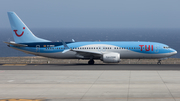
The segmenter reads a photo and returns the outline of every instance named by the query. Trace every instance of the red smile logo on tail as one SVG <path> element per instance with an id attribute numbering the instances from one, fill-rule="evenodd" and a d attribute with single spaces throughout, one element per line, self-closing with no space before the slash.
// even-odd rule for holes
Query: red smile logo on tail
<path id="1" fill-rule="evenodd" d="M 17 30 L 12 30 L 15 32 L 16 36 L 20 37 L 24 34 L 24 30 L 20 35 L 17 34 Z M 25 27 L 22 28 L 25 29 Z"/>

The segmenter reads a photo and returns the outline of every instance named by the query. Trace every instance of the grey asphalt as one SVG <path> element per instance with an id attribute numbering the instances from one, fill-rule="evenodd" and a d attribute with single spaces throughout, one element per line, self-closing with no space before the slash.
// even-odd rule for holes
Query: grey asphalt
<path id="1" fill-rule="evenodd" d="M 145 64 L 99 64 L 95 65 L 79 64 L 49 64 L 43 65 L 39 64 L 39 65 L 36 64 L 32 65 L 34 64 L 28 65 L 28 64 L 24 66 L 17 66 L 19 65 L 15 66 L 3 66 L 7 64 L 0 64 L 0 70 L 180 70 L 180 64 L 164 64 L 160 65 L 152 64 L 147 65 Z"/>
<path id="2" fill-rule="evenodd" d="M 67 65 L 68 64 L 61 65 L 57 64 L 51 65 L 37 65 L 15 64 L 0 64 L 0 101 L 2 99 L 43 99 L 49 101 L 180 101 L 180 65 L 118 65 L 111 64 L 105 65 L 104 64 L 100 65 L 73 64 Z M 15 101 L 19 100 L 12 100 Z"/>

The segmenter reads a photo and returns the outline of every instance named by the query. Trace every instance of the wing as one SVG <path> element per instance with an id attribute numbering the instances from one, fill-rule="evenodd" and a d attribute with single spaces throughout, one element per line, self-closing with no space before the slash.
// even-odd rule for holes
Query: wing
<path id="1" fill-rule="evenodd" d="M 80 50 L 75 50 L 71 49 L 68 51 L 72 51 L 77 53 L 77 56 L 84 58 L 90 58 L 91 57 L 96 58 L 100 58 L 102 54 L 101 52 L 90 51 Z"/>
<path id="2" fill-rule="evenodd" d="M 86 50 L 82 50 L 70 49 L 66 43 L 62 40 L 62 42 L 64 46 L 65 50 L 61 53 L 65 53 L 71 51 L 76 52 L 76 56 L 80 58 L 100 58 L 102 54 L 101 52 L 91 51 Z"/>

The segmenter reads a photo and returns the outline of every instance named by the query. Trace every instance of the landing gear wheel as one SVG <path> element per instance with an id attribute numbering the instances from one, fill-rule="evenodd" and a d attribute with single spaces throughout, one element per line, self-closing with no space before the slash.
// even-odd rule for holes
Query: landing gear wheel
<path id="1" fill-rule="evenodd" d="M 94 60 L 89 60 L 88 63 L 89 65 L 93 65 L 94 64 Z"/>
<path id="2" fill-rule="evenodd" d="M 161 65 L 161 62 L 157 62 L 158 65 Z"/>
<path id="3" fill-rule="evenodd" d="M 161 60 L 160 60 L 156 63 L 159 65 L 161 65 Z"/>

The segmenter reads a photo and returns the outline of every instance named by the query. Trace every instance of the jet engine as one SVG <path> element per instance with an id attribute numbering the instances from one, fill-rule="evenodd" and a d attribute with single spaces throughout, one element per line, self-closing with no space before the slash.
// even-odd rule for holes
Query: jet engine
<path id="1" fill-rule="evenodd" d="M 106 53 L 108 54 L 103 54 L 102 59 L 103 62 L 106 63 L 116 63 L 120 62 L 120 54 L 118 53 Z"/>

